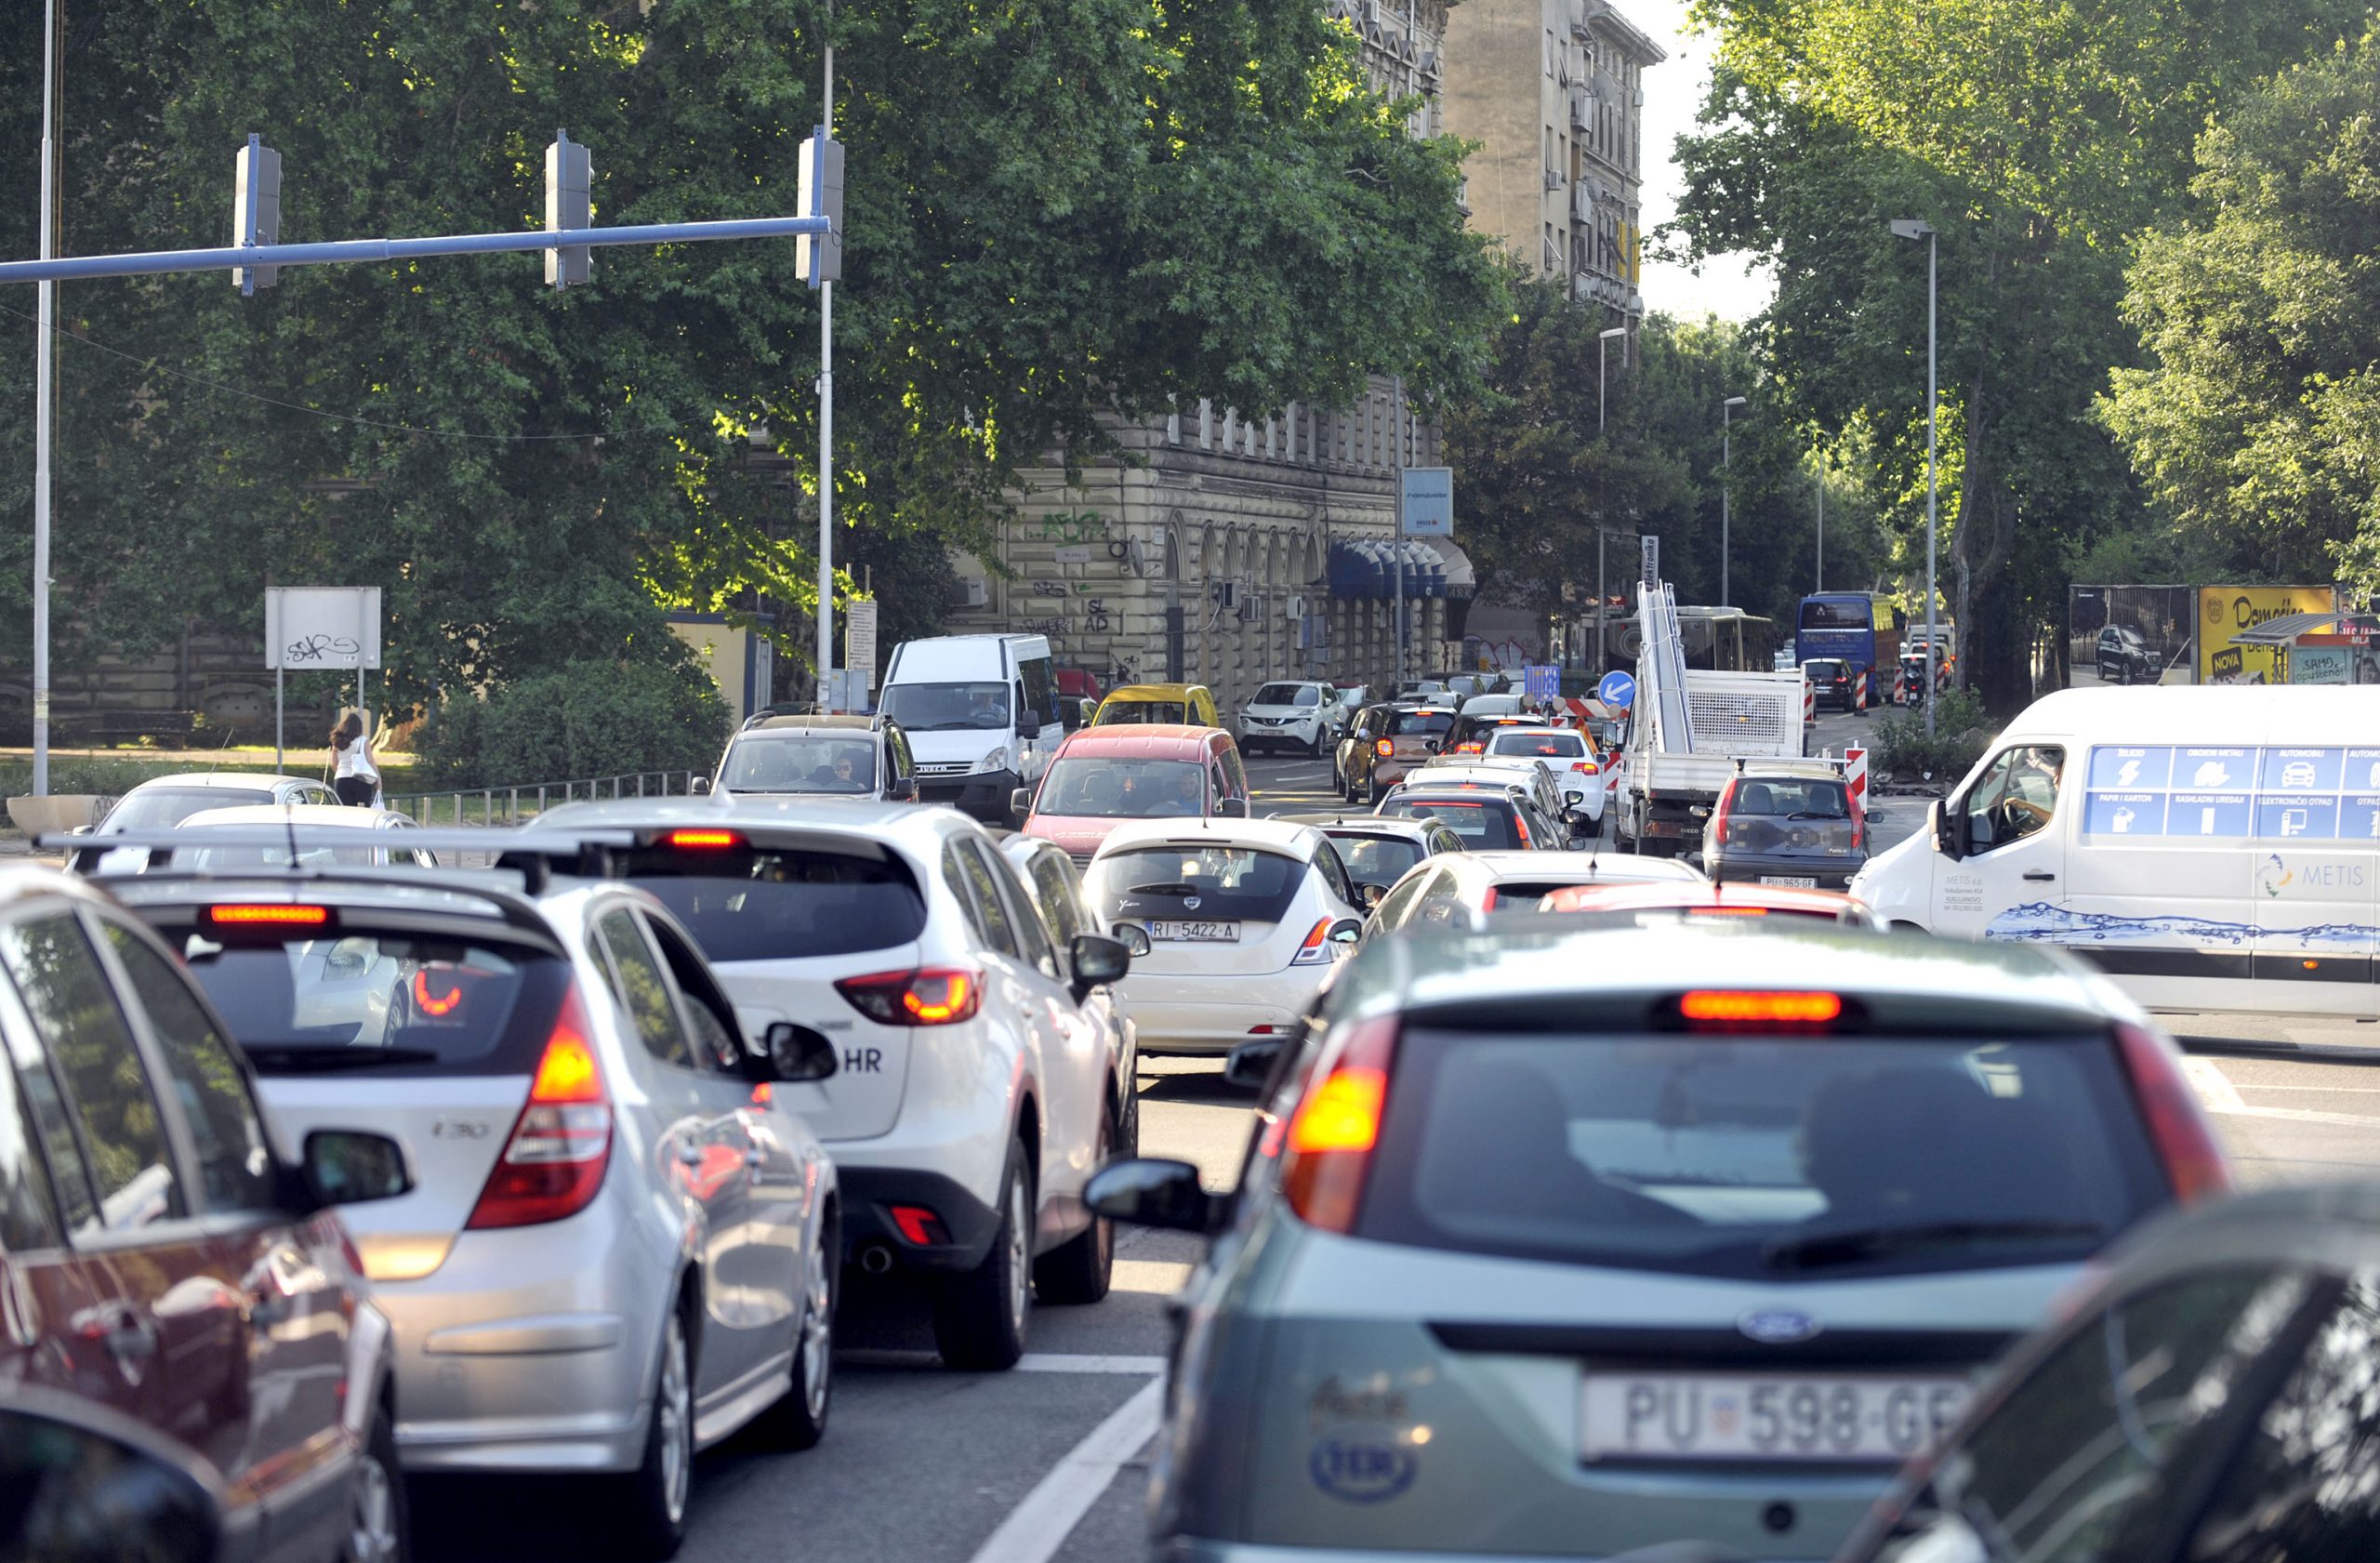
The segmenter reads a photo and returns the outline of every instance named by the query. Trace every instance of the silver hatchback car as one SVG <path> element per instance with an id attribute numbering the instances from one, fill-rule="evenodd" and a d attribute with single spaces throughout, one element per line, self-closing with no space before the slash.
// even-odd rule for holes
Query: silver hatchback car
<path id="1" fill-rule="evenodd" d="M 1150 1494 L 1157 1556 L 1170 1563 L 1601 1557 L 1690 1537 L 1755 1558 L 1828 1557 L 1905 1458 L 1955 1422 L 1980 1373 L 2116 1236 L 2159 1207 L 2226 1187 L 2228 1176 L 2168 1043 L 2103 979 L 2062 957 L 1855 932 L 1778 933 L 1735 923 L 1643 930 L 1458 934 L 1377 940 L 1340 974 L 1316 1027 L 1276 1053 L 1237 1195 L 1210 1196 L 1187 1162 L 1125 1161 L 1092 1180 L 1091 1204 L 1110 1216 L 1217 1234 L 1206 1268 L 1192 1275 Z"/>
<path id="2" fill-rule="evenodd" d="M 498 877 L 331 867 L 293 874 L 245 869 L 225 877 L 159 871 L 104 882 L 184 957 L 255 1067 L 272 1125 L 295 1142 L 322 1123 L 358 1123 L 393 1135 L 420 1173 L 412 1194 L 353 1212 L 349 1225 L 395 1336 L 399 1457 L 409 1471 L 601 1473 L 627 1546 L 665 1557 L 682 1538 L 694 1453 L 758 1418 L 787 1446 L 814 1443 L 826 1420 L 839 1242 L 836 1171 L 802 1119 L 772 1098 L 775 1082 L 826 1079 L 839 1060 L 823 1035 L 774 1024 L 756 1053 L 691 936 L 652 896 L 627 884 L 553 881 L 538 893 L 494 888 Z M 522 854 L 531 881 L 542 881 L 535 842 L 483 830 L 469 843 Z M 231 841 L 232 829 L 158 834 L 169 845 Z M 353 837 L 293 827 L 300 854 Z M 420 843 L 454 852 L 456 832 L 420 831 Z"/>

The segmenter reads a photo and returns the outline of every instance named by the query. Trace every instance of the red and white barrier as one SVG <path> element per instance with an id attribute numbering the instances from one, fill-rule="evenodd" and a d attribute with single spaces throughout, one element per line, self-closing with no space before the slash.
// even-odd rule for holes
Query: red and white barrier
<path id="1" fill-rule="evenodd" d="M 1854 805 L 1863 816 L 1868 807 L 1868 784 L 1869 778 L 1868 749 L 1858 746 L 1847 746 L 1844 750 L 1844 778 L 1848 793 Z"/>
<path id="2" fill-rule="evenodd" d="M 1805 725 L 1814 725 L 1817 721 L 1815 686 L 1805 680 L 1804 720 Z"/>

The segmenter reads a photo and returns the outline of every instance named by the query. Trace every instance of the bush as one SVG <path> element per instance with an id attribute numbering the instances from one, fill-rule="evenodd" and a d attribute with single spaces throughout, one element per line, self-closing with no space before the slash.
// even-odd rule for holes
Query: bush
<path id="1" fill-rule="evenodd" d="M 1993 729 L 1980 700 L 1968 691 L 1955 689 L 1937 696 L 1935 736 L 1927 738 L 1923 708 L 1895 710 L 1878 718 L 1874 737 L 1874 766 L 1880 775 L 1915 782 L 1930 773 L 1934 782 L 1947 786 L 1962 777 L 1981 754 Z"/>
<path id="2" fill-rule="evenodd" d="M 605 660 L 576 662 L 505 685 L 483 698 L 457 697 L 442 702 L 419 736 L 422 771 L 438 787 L 522 786 L 647 771 L 708 771 L 716 762 L 729 728 L 729 710 L 707 673 L 690 661 L 662 665 Z"/>

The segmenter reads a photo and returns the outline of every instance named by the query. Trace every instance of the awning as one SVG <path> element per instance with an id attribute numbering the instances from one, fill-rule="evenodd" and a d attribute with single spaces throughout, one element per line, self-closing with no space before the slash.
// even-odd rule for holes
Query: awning
<path id="1" fill-rule="evenodd" d="M 1434 548 L 1419 542 L 1365 538 L 1333 542 L 1325 570 L 1331 596 L 1342 599 L 1387 599 L 1397 594 L 1397 577 L 1401 570 L 1404 595 L 1418 598 L 1443 598 L 1448 595 L 1449 573 L 1447 563 Z"/>
<path id="2" fill-rule="evenodd" d="M 1434 539 L 1422 545 L 1438 553 L 1444 564 L 1448 592 L 1450 597 L 1461 598 L 1469 596 L 1476 590 L 1476 571 L 1465 552 L 1448 540 Z"/>
<path id="3" fill-rule="evenodd" d="M 2338 633 L 2372 632 L 2377 622 L 2372 615 L 2332 611 L 2278 616 L 2229 636 L 2230 644 L 2291 645 L 2307 633 L 2331 633 L 2335 624 Z"/>

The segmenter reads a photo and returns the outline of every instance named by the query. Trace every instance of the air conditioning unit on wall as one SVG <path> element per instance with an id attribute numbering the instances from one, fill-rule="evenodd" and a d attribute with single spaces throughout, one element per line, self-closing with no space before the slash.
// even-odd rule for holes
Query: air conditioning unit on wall
<path id="1" fill-rule="evenodd" d="M 1308 612 L 1307 599 L 1301 595 L 1289 595 L 1284 601 L 1285 616 L 1292 619 L 1302 619 Z"/>

